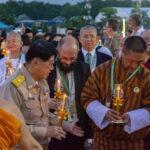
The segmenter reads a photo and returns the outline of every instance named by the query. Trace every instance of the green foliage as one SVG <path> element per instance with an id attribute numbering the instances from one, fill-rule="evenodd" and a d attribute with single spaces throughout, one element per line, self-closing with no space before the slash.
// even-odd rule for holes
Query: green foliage
<path id="1" fill-rule="evenodd" d="M 16 22 L 16 18 L 20 15 L 22 14 L 26 14 L 28 16 L 32 19 L 36 20 L 43 19 L 47 19 L 49 20 L 59 16 L 65 17 L 66 19 L 66 26 L 73 26 L 71 27 L 77 26 L 81 26 L 85 21 L 82 17 L 87 15 L 87 12 L 84 7 L 85 7 L 85 2 L 83 1 L 74 5 L 66 4 L 62 6 L 60 5 L 56 5 L 47 3 L 47 4 L 40 2 L 35 2 L 35 1 L 28 3 L 24 2 L 24 0 L 21 1 L 11 0 L 4 4 L 0 2 L 0 20 L 2 20 L 10 24 L 14 24 Z M 107 1 L 99 0 L 91 0 L 91 15 L 93 19 L 94 19 L 99 12 L 102 12 L 105 17 L 103 21 L 105 22 L 105 20 L 111 17 L 116 17 L 116 11 L 113 7 L 133 7 L 136 3 L 131 0 L 105 0 Z M 142 5 L 146 7 L 150 7 L 150 2 L 146 1 L 142 1 Z M 145 19 L 148 16 L 144 16 Z"/>
<path id="2" fill-rule="evenodd" d="M 85 26 L 86 20 L 81 16 L 75 16 L 77 17 L 73 17 L 69 19 L 66 23 L 66 27 L 79 28 L 83 26 L 84 24 Z"/>
<path id="3" fill-rule="evenodd" d="M 102 8 L 100 11 L 105 18 L 108 19 L 115 17 L 116 17 L 117 10 L 115 8 L 109 7 L 104 7 L 106 8 Z"/>

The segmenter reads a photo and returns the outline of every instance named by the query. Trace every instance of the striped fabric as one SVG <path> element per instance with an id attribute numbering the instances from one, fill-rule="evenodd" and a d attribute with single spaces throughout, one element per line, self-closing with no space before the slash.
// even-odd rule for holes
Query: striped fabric
<path id="1" fill-rule="evenodd" d="M 150 127 L 144 128 L 131 134 L 126 133 L 123 129 L 124 125 L 117 125 L 113 124 L 106 127 L 106 128 L 102 130 L 95 126 L 94 124 L 94 143 L 93 150 L 142 150 L 143 148 L 143 138 L 149 133 L 150 135 Z M 122 113 L 123 113 L 140 108 L 145 108 L 149 110 L 150 110 L 150 72 L 142 67 L 141 71 L 132 78 L 125 84 L 121 85 L 123 86 L 124 96 L 124 104 L 122 108 Z M 111 65 L 112 61 L 110 61 L 106 63 L 99 66 L 93 73 L 89 78 L 83 90 L 81 97 L 84 108 L 86 109 L 87 105 L 94 100 L 100 100 L 101 103 L 105 105 L 106 104 L 106 100 L 111 100 L 110 87 L 110 79 Z M 117 59 L 115 64 L 114 75 L 114 82 L 115 84 L 124 82 L 128 77 L 130 75 L 128 71 L 126 70 L 125 69 L 121 62 L 121 60 Z M 137 87 L 139 92 L 136 91 Z M 110 107 L 112 108 L 112 104 Z"/>

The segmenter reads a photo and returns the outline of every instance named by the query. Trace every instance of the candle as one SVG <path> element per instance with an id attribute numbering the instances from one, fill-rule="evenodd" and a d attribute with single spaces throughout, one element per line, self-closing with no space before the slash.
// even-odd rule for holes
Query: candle
<path id="1" fill-rule="evenodd" d="M 61 86 L 60 88 L 60 82 L 61 84 L 60 80 L 57 80 L 57 88 L 58 94 L 61 90 L 60 91 Z"/>
<path id="2" fill-rule="evenodd" d="M 125 18 L 123 18 L 122 23 L 122 29 L 123 39 L 125 37 L 126 27 L 125 22 L 126 22 Z"/>
<path id="3" fill-rule="evenodd" d="M 117 85 L 117 98 L 120 98 L 120 89 L 121 91 L 120 85 Z"/>
<path id="4" fill-rule="evenodd" d="M 65 106 L 66 96 L 67 98 L 66 94 L 64 94 L 62 100 L 62 105 L 61 109 L 64 110 Z"/>

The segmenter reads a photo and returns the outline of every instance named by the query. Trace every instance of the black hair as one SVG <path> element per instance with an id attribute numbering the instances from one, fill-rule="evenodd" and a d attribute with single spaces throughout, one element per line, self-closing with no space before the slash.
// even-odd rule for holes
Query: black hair
<path id="1" fill-rule="evenodd" d="M 115 19 L 109 19 L 108 22 L 108 26 L 110 26 L 111 27 L 113 31 L 117 31 L 118 27 L 118 21 Z"/>
<path id="2" fill-rule="evenodd" d="M 141 25 L 141 16 L 138 14 L 133 14 L 129 17 L 133 20 L 134 20 L 136 25 L 139 26 Z"/>
<path id="3" fill-rule="evenodd" d="M 69 27 L 65 30 L 67 31 L 68 30 L 72 30 L 72 31 L 76 29 L 73 29 L 75 28 Z"/>
<path id="4" fill-rule="evenodd" d="M 145 42 L 143 38 L 139 36 L 132 36 L 130 37 L 129 37 L 125 40 L 123 50 L 124 53 L 128 53 L 132 51 L 132 52 L 141 53 L 146 52 L 147 48 L 146 42 Z"/>
<path id="5" fill-rule="evenodd" d="M 37 40 L 33 42 L 29 48 L 28 52 L 26 53 L 25 58 L 26 62 L 29 63 L 35 58 L 39 58 L 44 61 L 47 61 L 51 56 L 55 56 L 56 58 L 57 54 L 57 51 L 55 47 L 52 43 L 45 40 L 40 40 L 42 39 L 38 40 Z"/>
<path id="6" fill-rule="evenodd" d="M 31 29 L 27 28 L 25 30 L 25 34 L 28 33 L 33 33 L 33 31 Z"/>
<path id="7" fill-rule="evenodd" d="M 21 35 L 21 38 L 24 46 L 25 45 L 30 46 L 31 42 L 31 41 L 29 37 L 29 36 L 26 35 L 26 34 L 22 34 L 24 35 Z"/>

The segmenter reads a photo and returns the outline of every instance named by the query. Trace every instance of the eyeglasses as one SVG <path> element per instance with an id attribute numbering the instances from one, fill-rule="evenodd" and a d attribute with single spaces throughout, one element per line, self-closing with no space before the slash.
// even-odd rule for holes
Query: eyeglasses
<path id="1" fill-rule="evenodd" d="M 94 35 L 85 35 L 81 37 L 86 40 L 89 39 L 96 39 L 96 36 Z"/>
<path id="2" fill-rule="evenodd" d="M 77 60 L 78 59 L 73 57 L 73 58 L 62 57 L 58 58 L 63 61 L 68 61 L 73 62 Z"/>

